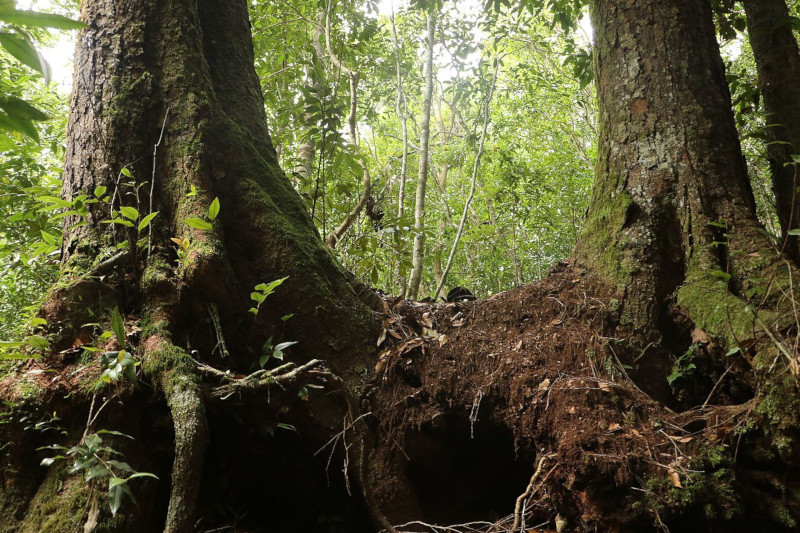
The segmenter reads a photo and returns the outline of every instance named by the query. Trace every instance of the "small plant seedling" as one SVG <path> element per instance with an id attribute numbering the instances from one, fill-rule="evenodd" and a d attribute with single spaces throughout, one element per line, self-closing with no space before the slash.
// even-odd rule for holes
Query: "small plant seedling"
<path id="1" fill-rule="evenodd" d="M 256 302 L 256 306 L 249 309 L 249 312 L 257 316 L 261 306 L 268 296 L 274 292 L 276 288 L 282 284 L 289 276 L 273 281 L 268 284 L 262 283 L 256 286 L 250 296 L 253 301 Z"/>

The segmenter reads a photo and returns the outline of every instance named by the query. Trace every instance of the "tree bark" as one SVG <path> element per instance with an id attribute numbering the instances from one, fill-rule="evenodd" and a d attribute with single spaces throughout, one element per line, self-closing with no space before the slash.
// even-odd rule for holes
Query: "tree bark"
<path id="1" fill-rule="evenodd" d="M 368 306 L 324 245 L 291 183 L 279 168 L 266 126 L 263 98 L 255 71 L 247 3 L 243 0 L 229 2 L 133 0 L 122 4 L 108 0 L 83 1 L 82 18 L 88 24 L 79 37 L 63 184 L 63 198 L 91 197 L 105 186 L 110 203 L 89 203 L 87 217 L 67 216 L 64 234 L 61 279 L 42 311 L 52 328 L 53 347 L 59 351 L 87 332 L 85 323 L 105 321 L 109 310 L 118 307 L 123 315 L 141 317 L 141 341 L 130 349 L 141 359 L 147 381 L 164 394 L 174 429 L 173 474 L 159 472 L 171 488 L 163 531 L 176 532 L 194 531 L 206 447 L 220 437 L 210 432 L 206 418 L 206 398 L 196 364 L 201 360 L 249 371 L 266 339 L 276 335 L 300 342 L 296 351 L 301 363 L 323 355 L 330 370 L 347 361 L 338 376 L 346 383 L 358 380 L 357 371 L 373 348 L 364 333 L 376 331 Z M 289 276 L 255 318 L 247 312 L 254 285 Z M 218 197 L 220 212 L 207 231 L 186 224 L 189 216 L 209 220 L 209 206 Z M 159 213 L 150 225 L 152 247 L 135 243 L 147 234 L 135 227 L 151 211 Z M 105 222 L 118 217 L 123 208 L 134 208 L 133 228 Z M 340 316 L 342 324 L 319 322 L 319 331 L 307 327 L 322 315 Z M 131 252 L 109 263 L 125 239 Z M 223 362 L 215 350 L 224 341 L 231 356 Z M 211 304 L 219 310 L 212 328 Z M 293 314 L 295 318 L 283 323 L 277 317 Z M 173 239 L 188 244 L 177 251 Z M 39 512 L 31 506 L 29 516 Z"/>
<path id="2" fill-rule="evenodd" d="M 596 178 L 586 224 L 575 253 L 579 261 L 624 291 L 622 318 L 652 340 L 666 333 L 660 330 L 671 297 L 695 319 L 697 326 L 723 335 L 729 324 L 710 310 L 741 296 L 744 300 L 766 292 L 756 279 L 756 272 L 777 262 L 771 242 L 763 235 L 755 214 L 754 201 L 735 127 L 730 99 L 708 4 L 698 0 L 652 1 L 624 1 L 595 0 L 590 7 L 596 38 L 596 76 L 600 113 L 599 151 Z M 742 335 L 751 325 L 742 317 L 734 327 Z M 720 287 L 719 278 L 731 282 Z"/>
<path id="3" fill-rule="evenodd" d="M 437 16 L 436 9 L 432 7 L 428 14 L 427 33 L 427 45 L 425 69 L 425 76 L 426 84 L 423 105 L 423 114 L 420 127 L 419 169 L 416 188 L 414 237 L 412 265 L 406 296 L 413 299 L 417 298 L 421 282 L 424 263 L 425 226 L 425 200 L 429 161 L 430 118 L 433 92 L 433 49 L 435 42 L 435 36 Z"/>
<path id="4" fill-rule="evenodd" d="M 800 228 L 800 206 L 797 189 L 800 184 L 797 164 L 791 156 L 800 154 L 800 51 L 792 29 L 789 12 L 785 0 L 743 0 L 747 19 L 749 39 L 757 66 L 759 82 L 767 115 L 767 151 L 772 174 L 772 181 L 785 253 L 800 265 L 800 235 L 788 235 L 790 230 Z"/>

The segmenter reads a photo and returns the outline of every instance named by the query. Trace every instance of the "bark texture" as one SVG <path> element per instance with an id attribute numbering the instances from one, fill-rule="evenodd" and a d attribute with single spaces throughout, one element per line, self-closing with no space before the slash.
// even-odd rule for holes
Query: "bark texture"
<path id="1" fill-rule="evenodd" d="M 51 325 L 56 351 L 68 347 L 90 321 L 105 321 L 115 306 L 126 316 L 140 317 L 141 337 L 130 347 L 143 362 L 145 380 L 164 395 L 172 424 L 164 436 L 174 435 L 171 472 L 158 470 L 169 496 L 162 531 L 192 532 L 204 474 L 205 450 L 219 439 L 207 422 L 206 395 L 197 364 L 202 361 L 249 373 L 267 339 L 299 341 L 292 358 L 299 364 L 322 356 L 341 382 L 353 388 L 360 382 L 366 359 L 373 350 L 364 334 L 376 329 L 360 289 L 343 272 L 321 240 L 300 199 L 279 167 L 267 129 L 262 95 L 255 71 L 247 2 L 133 0 L 122 3 L 106 0 L 83 1 L 82 16 L 88 27 L 79 36 L 63 190 L 64 198 L 92 197 L 98 187 L 106 187 L 109 202 L 90 203 L 88 217 L 70 216 L 65 225 L 62 276 L 42 311 Z M 254 317 L 250 295 L 255 285 L 288 276 L 287 280 Z M 349 392 L 335 394 L 322 427 L 331 427 L 340 420 Z M 221 211 L 208 230 L 196 229 L 185 222 L 190 216 L 209 220 L 208 209 L 218 197 Z M 107 223 L 125 207 L 139 212 L 133 228 Z M 16 518 L 35 516 L 42 509 L 21 503 Z M 159 213 L 148 228 L 139 231 L 135 225 L 151 211 Z M 141 524 L 131 519 L 118 530 L 140 530 Z M 138 439 L 145 439 L 142 428 L 126 428 Z M 283 323 L 278 317 L 292 314 L 294 318 Z M 117 245 L 129 241 L 121 255 Z M 158 529 L 151 520 L 146 529 Z M 340 321 L 322 320 L 335 315 Z"/>
<path id="2" fill-rule="evenodd" d="M 755 213 L 753 196 L 730 107 L 730 98 L 708 2 L 695 0 L 653 1 L 599 0 L 592 2 L 591 15 L 596 34 L 596 75 L 600 112 L 599 153 L 595 183 L 585 228 L 575 255 L 604 278 L 624 289 L 623 316 L 632 326 L 656 338 L 666 331 L 653 331 L 653 326 L 663 324 L 667 304 L 673 296 L 699 323 L 699 327 L 720 330 L 725 324 L 711 322 L 709 308 L 726 299 L 727 289 L 717 287 L 719 279 L 730 279 L 730 294 L 750 298 L 763 289 L 753 280 L 753 272 L 775 257 L 770 241 L 762 235 Z"/>
<path id="3" fill-rule="evenodd" d="M 747 18 L 749 39 L 757 66 L 759 82 L 767 115 L 767 147 L 772 175 L 773 188 L 780 225 L 785 243 L 785 253 L 800 265 L 800 236 L 787 234 L 790 230 L 800 228 L 800 207 L 797 189 L 800 182 L 792 155 L 800 154 L 800 51 L 792 29 L 789 11 L 785 0 L 743 0 Z"/>

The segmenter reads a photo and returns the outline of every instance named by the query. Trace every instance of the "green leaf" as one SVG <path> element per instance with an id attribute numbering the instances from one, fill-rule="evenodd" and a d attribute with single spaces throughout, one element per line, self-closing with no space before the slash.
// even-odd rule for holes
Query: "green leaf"
<path id="1" fill-rule="evenodd" d="M 28 337 L 27 342 L 32 348 L 43 351 L 47 349 L 50 345 L 49 341 L 43 337 L 36 335 Z"/>
<path id="2" fill-rule="evenodd" d="M 52 28 L 66 30 L 80 29 L 86 26 L 84 23 L 57 14 L 43 13 L 26 10 L 20 10 L 13 9 L 0 11 L 0 20 L 11 24 L 34 27 L 45 28 Z"/>
<path id="3" fill-rule="evenodd" d="M 108 492 L 109 496 L 109 506 L 113 516 L 115 516 L 121 505 L 123 495 L 125 492 L 123 489 L 127 480 L 112 476 L 109 480 L 109 488 Z"/>
<path id="4" fill-rule="evenodd" d="M 141 231 L 140 232 L 147 227 L 152 220 L 158 215 L 158 212 L 153 212 L 148 215 L 141 220 L 138 226 L 138 231 Z"/>
<path id="5" fill-rule="evenodd" d="M 24 120 L 42 121 L 50 118 L 48 115 L 22 99 L 12 96 L 7 96 L 0 95 L 0 106 L 9 116 Z"/>
<path id="6" fill-rule="evenodd" d="M 287 342 L 279 343 L 274 349 L 277 351 L 282 351 L 291 346 L 297 344 L 297 341 L 289 341 L 291 342 Z"/>
<path id="7" fill-rule="evenodd" d="M 114 219 L 101 221 L 101 223 L 110 224 L 117 224 L 122 225 L 128 227 L 134 227 L 134 224 L 130 221 L 119 218 Z"/>
<path id="8" fill-rule="evenodd" d="M 112 312 L 112 319 L 111 323 L 112 329 L 121 347 L 125 347 L 125 333 L 124 322 L 119 310 L 115 307 Z"/>
<path id="9" fill-rule="evenodd" d="M 34 69 L 43 75 L 45 81 L 49 83 L 51 76 L 51 69 L 49 65 L 28 40 L 19 37 L 15 35 L 4 32 L 0 34 L 0 45 L 9 53 L 24 64 Z"/>
<path id="10" fill-rule="evenodd" d="M 43 230 L 40 231 L 40 232 L 44 241 L 48 244 L 52 245 L 56 245 L 56 239 L 54 236 Z"/>
<path id="11" fill-rule="evenodd" d="M 94 190 L 94 196 L 98 198 L 100 198 L 104 196 L 107 190 L 107 186 L 97 186 Z"/>
<path id="12" fill-rule="evenodd" d="M 131 178 L 133 178 L 133 176 L 131 172 L 127 167 L 123 167 L 120 172 L 125 176 Z"/>
<path id="13" fill-rule="evenodd" d="M 265 300 L 265 296 L 262 294 L 258 292 L 252 292 L 250 296 L 252 300 L 256 301 L 260 304 L 261 303 Z"/>
<path id="14" fill-rule="evenodd" d="M 212 225 L 208 222 L 200 218 L 196 217 L 188 217 L 184 222 L 191 227 L 201 230 L 206 231 L 212 229 Z"/>
<path id="15" fill-rule="evenodd" d="M 39 135 L 32 121 L 30 120 L 21 119 L 10 116 L 4 113 L 0 113 L 0 129 L 7 131 L 23 133 L 35 141 L 39 143 Z"/>
<path id="16" fill-rule="evenodd" d="M 120 461 L 114 460 L 108 459 L 110 460 L 106 460 L 106 463 L 120 470 L 127 472 L 134 472 L 133 468 L 127 463 Z"/>
<path id="17" fill-rule="evenodd" d="M 213 222 L 219 213 L 220 209 L 220 204 L 218 198 L 215 197 L 210 206 L 208 212 L 209 219 Z"/>
<path id="18" fill-rule="evenodd" d="M 135 208 L 127 206 L 121 206 L 120 211 L 122 215 L 132 221 L 136 221 L 139 216 L 139 212 Z"/>
<path id="19" fill-rule="evenodd" d="M 787 234 L 793 236 L 800 236 L 800 229 L 792 229 L 788 231 Z"/>
<path id="20" fill-rule="evenodd" d="M 144 477 L 156 479 L 160 479 L 155 474 L 148 472 L 137 472 L 127 478 L 127 480 L 131 480 L 131 479 Z"/>

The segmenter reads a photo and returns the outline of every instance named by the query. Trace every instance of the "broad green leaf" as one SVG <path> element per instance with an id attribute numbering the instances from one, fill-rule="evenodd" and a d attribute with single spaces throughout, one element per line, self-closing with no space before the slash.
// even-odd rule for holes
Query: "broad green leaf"
<path id="1" fill-rule="evenodd" d="M 115 307 L 112 312 L 112 316 L 111 325 L 118 342 L 123 348 L 125 345 L 125 339 L 126 339 L 124 323 L 123 319 L 117 307 Z"/>
<path id="2" fill-rule="evenodd" d="M 15 10 L 0 10 L 0 21 L 6 22 L 10 24 L 43 28 L 52 28 L 66 30 L 80 29 L 86 26 L 84 23 L 57 14 L 43 13 L 26 10 Z"/>
<path id="3" fill-rule="evenodd" d="M 139 216 L 139 212 L 135 208 L 127 206 L 121 206 L 120 211 L 122 215 L 132 221 L 136 221 Z"/>
<path id="4" fill-rule="evenodd" d="M 98 198 L 100 198 L 104 196 L 107 190 L 107 186 L 97 186 L 94 190 L 94 196 Z"/>
<path id="5" fill-rule="evenodd" d="M 291 346 L 297 344 L 297 341 L 289 341 L 291 342 L 287 342 L 279 343 L 274 349 L 277 351 L 282 351 Z"/>
<path id="6" fill-rule="evenodd" d="M 24 120 L 44 121 L 50 118 L 47 114 L 41 111 L 29 103 L 17 97 L 5 95 L 0 95 L 0 106 L 9 116 Z"/>
<path id="7" fill-rule="evenodd" d="M 141 220 L 138 226 L 138 231 L 141 231 L 140 232 L 146 228 L 149 224 L 158 214 L 158 212 L 153 212 L 148 215 Z"/>
<path id="8" fill-rule="evenodd" d="M 109 497 L 109 507 L 114 517 L 121 506 L 122 498 L 124 492 L 122 488 L 127 480 L 116 477 L 111 477 L 109 480 L 109 487 L 108 491 Z"/>
<path id="9" fill-rule="evenodd" d="M 212 229 L 212 224 L 200 218 L 196 217 L 190 217 L 185 219 L 185 223 L 194 228 L 205 231 Z"/>
<path id="10" fill-rule="evenodd" d="M 120 172 L 125 176 L 131 178 L 133 177 L 131 172 L 127 167 L 123 167 Z"/>
<path id="11" fill-rule="evenodd" d="M 28 337 L 27 342 L 32 348 L 39 350 L 46 350 L 50 345 L 49 341 L 43 337 L 36 335 Z"/>
<path id="12" fill-rule="evenodd" d="M 793 236 L 800 236 L 800 229 L 792 229 L 788 231 L 787 234 Z"/>
<path id="13" fill-rule="evenodd" d="M 31 120 L 19 119 L 0 112 L 0 130 L 23 133 L 35 141 L 39 143 L 39 133 Z"/>
<path id="14" fill-rule="evenodd" d="M 54 236 L 43 230 L 40 231 L 40 232 L 44 241 L 49 244 L 51 245 L 55 245 L 56 243 L 56 239 Z"/>
<path id="15" fill-rule="evenodd" d="M 208 212 L 209 219 L 213 222 L 219 213 L 220 209 L 220 204 L 218 198 L 215 197 L 210 206 Z"/>
<path id="16" fill-rule="evenodd" d="M 49 84 L 51 77 L 51 70 L 49 65 L 28 40 L 19 37 L 10 33 L 2 32 L 0 35 L 0 45 L 9 53 L 21 62 L 41 73 L 45 79 Z"/>

